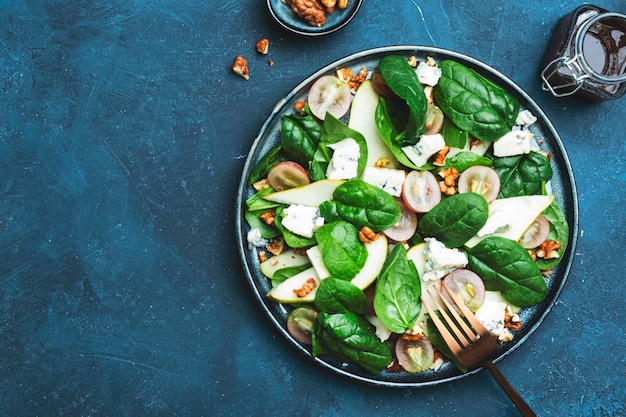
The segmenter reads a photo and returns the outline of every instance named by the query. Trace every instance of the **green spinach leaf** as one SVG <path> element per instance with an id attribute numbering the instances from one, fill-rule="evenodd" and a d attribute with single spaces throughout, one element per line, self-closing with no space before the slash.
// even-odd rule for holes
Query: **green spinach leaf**
<path id="1" fill-rule="evenodd" d="M 315 295 L 315 305 L 318 311 L 323 311 L 330 314 L 335 313 L 342 313 L 351 312 L 357 314 L 365 314 L 368 309 L 368 301 L 363 291 L 350 282 L 329 277 L 330 278 L 322 279 Z"/>
<path id="2" fill-rule="evenodd" d="M 389 87 L 396 95 L 405 101 L 409 109 L 409 114 L 403 132 L 395 138 L 395 142 L 401 146 L 406 146 L 416 144 L 425 128 L 426 118 L 427 102 L 423 87 L 420 83 L 415 71 L 408 63 L 404 57 L 397 55 L 389 55 L 384 57 L 379 61 L 378 70 Z"/>
<path id="3" fill-rule="evenodd" d="M 469 140 L 469 135 L 467 131 L 461 129 L 452 122 L 449 118 L 445 118 L 441 133 L 444 138 L 446 145 L 457 148 L 462 149 L 464 148 Z"/>
<path id="4" fill-rule="evenodd" d="M 383 141 L 391 151 L 392 153 L 401 164 L 409 168 L 417 169 L 418 167 L 408 158 L 400 145 L 395 140 L 399 134 L 397 129 L 394 125 L 393 118 L 391 114 L 391 102 L 381 97 L 375 111 L 375 122 L 379 133 Z"/>
<path id="5" fill-rule="evenodd" d="M 377 374 L 385 370 L 392 360 L 392 354 L 390 346 L 382 341 L 376 336 L 374 327 L 365 319 L 353 313 L 346 313 L 328 314 L 320 311 L 315 321 L 313 331 L 313 346 L 312 353 L 314 357 L 321 355 L 328 355 L 341 362 L 356 364 L 372 374 Z"/>
<path id="6" fill-rule="evenodd" d="M 376 187 L 361 180 L 351 180 L 345 182 L 337 187 L 333 194 L 333 200 L 325 203 L 323 208 L 325 212 L 333 213 L 335 212 L 343 219 L 351 223 L 359 229 L 366 226 L 377 232 L 388 229 L 398 222 L 401 216 L 400 208 L 394 197 Z"/>
<path id="7" fill-rule="evenodd" d="M 448 248 L 453 248 L 461 246 L 477 233 L 484 225 L 487 220 L 489 212 L 488 203 L 481 195 L 474 193 L 464 193 L 451 196 L 444 199 L 423 216 L 418 226 L 424 237 L 433 237 L 445 244 Z"/>
<path id="8" fill-rule="evenodd" d="M 487 290 L 500 291 L 503 297 L 512 304 L 519 307 L 525 307 L 539 303 L 545 298 L 547 291 L 546 283 L 538 267 L 530 256 L 527 250 L 521 247 L 518 243 L 508 239 L 494 236 L 486 238 L 468 251 L 469 268 L 480 275 L 484 282 Z"/>
<path id="9" fill-rule="evenodd" d="M 420 297 L 421 293 L 421 285 L 417 271 L 412 261 L 407 258 L 406 249 L 400 244 L 395 246 L 391 253 L 385 261 L 377 281 L 374 299 L 374 309 L 381 322 L 392 332 L 401 334 L 412 329 L 415 322 L 420 313 L 421 307 Z"/>
<path id="10" fill-rule="evenodd" d="M 495 141 L 511 130 L 519 111 L 519 102 L 512 96 L 499 86 L 462 64 L 451 60 L 443 60 L 438 65 L 442 72 L 442 76 L 434 90 L 434 98 L 446 116 L 450 118 L 453 123 L 476 138 L 487 141 Z"/>
<path id="11" fill-rule="evenodd" d="M 351 224 L 345 221 L 335 221 L 337 222 L 327 223 L 316 231 L 315 237 L 322 253 L 322 259 L 332 277 L 348 281 L 355 277 L 364 265 L 368 255 L 367 250 L 362 242 L 359 241 L 358 234 L 358 230 Z"/>
<path id="12" fill-rule="evenodd" d="M 455 168 L 459 172 L 463 172 L 468 168 L 475 165 L 489 166 L 493 166 L 493 161 L 489 158 L 479 155 L 473 152 L 466 151 L 462 151 L 455 155 L 450 158 L 446 158 L 444 167 L 441 169 L 451 168 Z"/>
<path id="13" fill-rule="evenodd" d="M 494 159 L 493 167 L 499 175 L 501 183 L 499 198 L 536 194 L 541 188 L 543 183 L 551 179 L 553 172 L 548 158 L 544 155 L 536 151 L 532 151 L 528 154 Z"/>
<path id="14" fill-rule="evenodd" d="M 248 184 L 251 185 L 265 177 L 273 166 L 282 161 L 287 160 L 286 156 L 282 150 L 282 146 L 278 143 L 271 148 L 259 161 L 252 169 L 249 177 Z"/>
<path id="15" fill-rule="evenodd" d="M 244 216 L 251 229 L 259 229 L 261 233 L 261 237 L 265 239 L 270 239 L 275 237 L 280 234 L 279 230 L 275 227 L 269 225 L 262 221 L 260 217 L 266 210 L 255 211 L 245 210 Z"/>
<path id="16" fill-rule="evenodd" d="M 271 279 L 273 288 L 274 287 L 291 277 L 311 267 L 311 263 L 306 263 L 306 264 L 294 266 L 286 267 L 276 270 L 274 274 Z"/>
<path id="17" fill-rule="evenodd" d="M 293 114 L 283 116 L 280 132 L 280 143 L 284 151 L 290 158 L 304 166 L 308 166 L 311 159 L 312 159 L 323 131 L 321 124 L 311 115 L 301 116 Z"/>

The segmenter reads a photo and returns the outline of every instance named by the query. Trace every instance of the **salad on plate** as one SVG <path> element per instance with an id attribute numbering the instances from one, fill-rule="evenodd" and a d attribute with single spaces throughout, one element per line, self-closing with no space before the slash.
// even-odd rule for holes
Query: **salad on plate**
<path id="1" fill-rule="evenodd" d="M 246 180 L 249 196 L 245 201 L 246 238 L 248 249 L 258 257 L 259 270 L 269 285 L 264 297 L 285 310 L 285 330 L 314 357 L 358 368 L 371 375 L 383 373 L 435 373 L 447 362 L 466 372 L 453 358 L 419 300 L 427 288 L 447 283 L 502 344 L 512 343 L 524 325 L 524 310 L 534 308 L 546 299 L 551 272 L 564 257 L 570 232 L 566 214 L 553 193 L 551 157 L 532 131 L 537 118 L 502 87 L 456 59 L 423 59 L 391 53 L 381 57 L 372 70 L 340 68 L 333 74 L 323 74 L 312 82 L 306 96 L 280 115 L 280 126 L 273 144 L 257 159 Z"/>

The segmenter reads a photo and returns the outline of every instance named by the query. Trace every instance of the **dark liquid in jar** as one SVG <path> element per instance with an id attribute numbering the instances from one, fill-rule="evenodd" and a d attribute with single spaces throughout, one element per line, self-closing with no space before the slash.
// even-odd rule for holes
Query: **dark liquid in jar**
<path id="1" fill-rule="evenodd" d="M 583 38 L 582 55 L 588 66 L 597 73 L 607 77 L 613 77 L 626 74 L 626 23 L 623 19 L 609 18 L 601 20 L 591 26 Z M 550 62 L 559 57 L 567 57 L 572 58 L 576 56 L 576 33 L 587 20 L 607 11 L 591 5 L 585 5 L 578 8 L 562 19 L 556 30 L 543 64 L 544 69 Z M 590 100 L 597 101 L 621 97 L 626 91 L 626 82 L 615 84 L 606 83 L 587 78 L 583 82 L 582 87 L 574 94 Z M 566 66 L 561 66 L 555 74 L 550 84 L 555 85 L 571 85 L 560 92 L 566 92 L 568 88 L 572 90 L 576 88 L 574 71 Z"/>

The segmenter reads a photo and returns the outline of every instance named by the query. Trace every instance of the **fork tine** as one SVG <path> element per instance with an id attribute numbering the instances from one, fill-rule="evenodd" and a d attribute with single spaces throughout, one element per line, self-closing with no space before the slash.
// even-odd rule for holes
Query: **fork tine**
<path id="1" fill-rule="evenodd" d="M 459 327 L 452 326 L 452 320 L 448 318 L 447 320 L 457 336 L 461 340 L 462 344 L 466 346 L 470 343 L 474 342 L 479 339 L 474 332 L 466 323 L 457 312 L 457 311 L 443 295 L 439 288 L 435 288 L 440 299 L 445 305 L 448 311 L 453 317 L 458 326 Z M 440 304 L 434 301 L 438 306 L 441 313 L 446 315 L 445 310 L 441 308 Z M 458 306 L 459 301 L 465 306 L 461 299 L 453 299 Z M 449 293 L 451 292 L 447 286 L 446 289 Z M 465 317 L 467 313 L 463 313 Z"/>
<path id="2" fill-rule="evenodd" d="M 465 304 L 458 295 L 453 292 L 446 284 L 442 282 L 442 285 L 446 290 L 457 306 L 464 316 L 470 323 L 477 333 L 481 336 L 486 336 L 490 334 L 487 328 L 478 319 Z"/>
<path id="3" fill-rule="evenodd" d="M 455 356 L 464 348 L 459 343 L 455 337 L 450 333 L 447 327 L 439 318 L 435 313 L 423 296 L 420 296 L 423 305 L 426 309 L 431 319 L 435 325 L 442 337 L 443 337 L 446 344 L 450 349 Z"/>

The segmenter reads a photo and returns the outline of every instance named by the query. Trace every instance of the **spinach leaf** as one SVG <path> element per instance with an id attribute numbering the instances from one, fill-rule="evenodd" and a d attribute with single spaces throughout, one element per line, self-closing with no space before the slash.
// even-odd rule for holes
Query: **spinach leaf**
<path id="1" fill-rule="evenodd" d="M 472 248 L 468 249 L 468 257 L 470 269 L 480 275 L 484 282 L 487 290 L 501 291 L 503 297 L 512 304 L 519 307 L 525 307 L 539 303 L 545 298 L 547 291 L 546 283 L 538 267 L 529 255 L 528 251 L 515 242 L 505 238 L 493 236 L 485 239 Z"/>
<path id="2" fill-rule="evenodd" d="M 287 206 L 282 205 L 276 209 L 276 215 L 274 220 L 274 224 L 280 232 L 284 238 L 286 244 L 292 248 L 302 248 L 306 247 L 311 246 L 315 243 L 315 237 L 309 238 L 303 237 L 293 233 L 287 229 L 282 225 L 282 220 L 285 216 L 284 214 L 284 210 Z"/>
<path id="3" fill-rule="evenodd" d="M 493 167 L 499 175 L 501 183 L 499 198 L 536 194 L 541 189 L 542 183 L 551 179 L 553 172 L 548 158 L 544 155 L 536 151 L 532 151 L 528 154 L 494 159 Z"/>
<path id="4" fill-rule="evenodd" d="M 410 168 L 417 169 L 418 167 L 408 158 L 400 145 L 394 140 L 399 134 L 397 129 L 394 125 L 392 116 L 390 100 L 387 100 L 381 97 L 375 111 L 375 122 L 379 133 L 383 141 L 391 151 L 398 161 L 403 165 Z"/>
<path id="5" fill-rule="evenodd" d="M 395 138 L 395 142 L 401 146 L 407 146 L 415 144 L 419 139 L 425 128 L 426 118 L 427 102 L 424 90 L 419 80 L 415 71 L 408 63 L 404 57 L 397 55 L 388 55 L 381 59 L 378 66 L 378 70 L 389 87 L 396 95 L 405 101 L 409 109 L 409 113 L 406 124 L 401 134 Z"/>
<path id="6" fill-rule="evenodd" d="M 421 293 L 421 285 L 417 271 L 412 261 L 407 258 L 406 249 L 400 244 L 395 246 L 391 253 L 386 259 L 377 281 L 374 299 L 374 309 L 381 322 L 392 332 L 401 334 L 412 329 L 421 309 L 420 297 Z"/>
<path id="7" fill-rule="evenodd" d="M 326 224 L 316 231 L 315 237 L 322 253 L 322 259 L 332 277 L 348 281 L 355 277 L 364 265 L 368 255 L 367 250 L 362 242 L 359 241 L 358 234 L 358 230 L 350 223 L 343 221 L 338 221 Z"/>
<path id="8" fill-rule="evenodd" d="M 487 201 L 480 195 L 475 193 L 467 193 L 457 194 L 444 199 L 423 216 L 418 225 L 424 237 L 433 237 L 443 243 L 450 248 L 458 247 L 462 245 L 472 237 L 483 227 L 487 220 L 489 212 Z"/>
<path id="9" fill-rule="evenodd" d="M 246 200 L 246 205 L 248 210 L 252 211 L 267 210 L 273 209 L 281 204 L 263 199 L 268 195 L 273 193 L 275 191 L 270 187 L 261 189 L 252 196 Z"/>
<path id="10" fill-rule="evenodd" d="M 271 280 L 272 282 L 272 286 L 274 287 L 289 278 L 311 267 L 310 262 L 305 264 L 296 266 L 286 267 L 276 270 Z"/>
<path id="11" fill-rule="evenodd" d="M 248 210 L 244 213 L 244 216 L 251 229 L 259 229 L 261 233 L 261 237 L 265 239 L 270 239 L 275 237 L 280 234 L 277 228 L 271 226 L 262 221 L 259 217 L 267 210 L 252 211 Z"/>
<path id="12" fill-rule="evenodd" d="M 561 246 L 557 251 L 559 257 L 555 259 L 547 259 L 537 258 L 536 263 L 541 270 L 548 270 L 556 266 L 561 260 L 567 247 L 569 236 L 569 227 L 563 211 L 559 204 L 555 200 L 551 204 L 543 213 L 550 224 L 550 231 L 547 238 L 549 240 L 558 242 Z"/>
<path id="13" fill-rule="evenodd" d="M 499 86 L 462 64 L 451 60 L 443 60 L 438 65 L 442 72 L 442 76 L 434 90 L 434 98 L 446 116 L 450 118 L 453 123 L 476 138 L 487 141 L 495 141 L 511 130 L 519 111 L 519 102 Z"/>
<path id="14" fill-rule="evenodd" d="M 388 229 L 398 222 L 401 216 L 400 208 L 394 197 L 378 188 L 361 180 L 351 180 L 343 183 L 336 188 L 333 194 L 333 200 L 324 204 L 324 212 L 335 212 L 342 218 L 351 223 L 359 229 L 366 226 L 377 232 Z"/>
<path id="15" fill-rule="evenodd" d="M 467 143 L 469 139 L 469 135 L 467 131 L 461 129 L 452 122 L 449 118 L 445 118 L 441 133 L 444 138 L 446 145 L 457 148 L 463 149 Z"/>
<path id="16" fill-rule="evenodd" d="M 475 165 L 489 166 L 493 166 L 493 161 L 489 158 L 481 156 L 473 152 L 466 151 L 462 151 L 455 155 L 450 158 L 446 158 L 444 167 L 441 169 L 451 168 L 455 168 L 459 172 L 463 172 L 468 168 Z"/>
<path id="17" fill-rule="evenodd" d="M 376 336 L 374 327 L 365 319 L 353 313 L 347 313 L 329 314 L 322 312 L 317 315 L 313 330 L 313 346 L 312 353 L 314 357 L 321 355 L 328 355 L 341 362 L 356 364 L 372 374 L 377 374 L 385 370 L 392 360 L 392 354 L 390 346 L 382 341 Z"/>
<path id="18" fill-rule="evenodd" d="M 309 162 L 313 157 L 318 143 L 322 134 L 322 127 L 315 117 L 311 115 L 301 116 L 293 114 L 283 116 L 280 132 L 280 143 L 284 151 L 290 158 L 304 166 L 308 166 Z"/>
<path id="19" fill-rule="evenodd" d="M 363 291 L 350 282 L 329 277 L 325 279 L 321 280 L 320 284 L 317 289 L 315 296 L 315 305 L 318 311 L 323 311 L 327 313 L 342 313 L 351 312 L 357 314 L 365 314 L 368 309 L 368 301 Z"/>
<path id="20" fill-rule="evenodd" d="M 254 167 L 251 172 L 249 177 L 248 184 L 251 185 L 265 177 L 268 173 L 271 168 L 278 163 L 287 159 L 285 155 L 282 151 L 282 147 L 279 142 L 271 148 L 259 161 Z"/>

